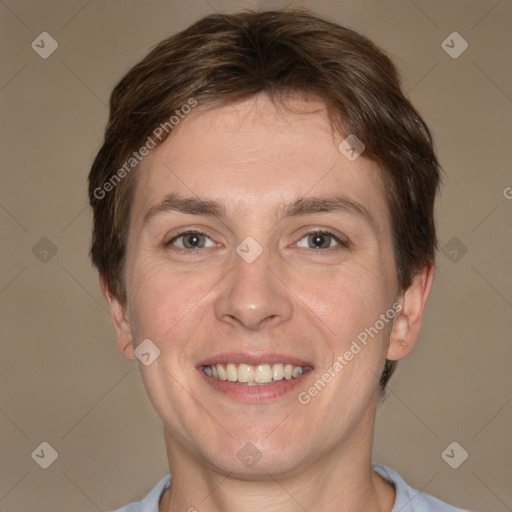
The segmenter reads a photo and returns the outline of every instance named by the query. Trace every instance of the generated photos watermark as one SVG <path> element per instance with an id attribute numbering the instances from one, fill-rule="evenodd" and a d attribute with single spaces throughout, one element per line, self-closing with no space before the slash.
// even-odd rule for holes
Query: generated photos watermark
<path id="1" fill-rule="evenodd" d="M 358 354 L 367 346 L 370 337 L 372 339 L 390 322 L 399 314 L 402 309 L 401 303 L 396 302 L 384 313 L 380 314 L 379 319 L 371 326 L 366 328 L 357 335 L 356 339 L 352 340 L 350 348 L 341 355 L 337 356 L 335 361 L 307 391 L 301 391 L 297 397 L 300 404 L 306 405 L 324 389 L 328 383 L 332 381 L 354 358 Z"/>
<path id="2" fill-rule="evenodd" d="M 122 179 L 128 174 L 148 155 L 150 150 L 154 149 L 165 134 L 167 134 L 180 123 L 180 122 L 198 103 L 195 98 L 190 98 L 186 104 L 175 110 L 173 115 L 171 115 L 167 121 L 165 121 L 153 130 L 152 135 L 148 136 L 145 143 L 140 147 L 138 151 L 134 151 L 121 168 L 118 169 L 109 179 L 105 181 L 101 187 L 97 187 L 93 192 L 94 197 L 99 200 L 103 199 L 109 192 L 113 190 Z"/>

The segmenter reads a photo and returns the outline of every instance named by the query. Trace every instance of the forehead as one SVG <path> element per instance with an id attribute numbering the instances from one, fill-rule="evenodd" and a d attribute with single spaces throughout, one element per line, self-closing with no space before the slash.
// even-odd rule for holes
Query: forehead
<path id="1" fill-rule="evenodd" d="M 170 193 L 203 198 L 224 202 L 227 210 L 239 216 L 252 216 L 256 212 L 275 212 L 284 203 L 288 203 L 301 197 L 339 194 L 365 205 L 380 223 L 387 224 L 387 211 L 380 168 L 363 156 L 351 162 L 337 148 L 344 137 L 333 132 L 325 105 L 319 100 L 300 98 L 288 98 L 285 104 L 272 102 L 267 96 L 259 95 L 233 104 L 207 109 L 197 107 L 181 121 L 164 143 L 146 157 L 139 166 L 133 211 L 138 217 Z"/>

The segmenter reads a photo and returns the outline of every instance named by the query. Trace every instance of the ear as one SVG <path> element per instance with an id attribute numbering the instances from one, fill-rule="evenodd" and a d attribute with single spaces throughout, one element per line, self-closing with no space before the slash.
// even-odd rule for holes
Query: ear
<path id="1" fill-rule="evenodd" d="M 112 293 L 106 279 L 103 275 L 100 278 L 100 284 L 104 295 L 109 305 L 110 310 L 117 342 L 118 349 L 122 356 L 127 359 L 135 359 L 134 353 L 133 332 L 126 305 L 120 302 Z"/>
<path id="2" fill-rule="evenodd" d="M 392 360 L 400 360 L 407 356 L 413 349 L 418 338 L 420 331 L 424 308 L 431 291 L 434 273 L 434 264 L 432 263 L 422 268 L 423 269 L 415 275 L 411 284 L 401 295 L 399 301 L 402 307 L 399 313 L 395 319 L 391 333 L 387 359 Z"/>

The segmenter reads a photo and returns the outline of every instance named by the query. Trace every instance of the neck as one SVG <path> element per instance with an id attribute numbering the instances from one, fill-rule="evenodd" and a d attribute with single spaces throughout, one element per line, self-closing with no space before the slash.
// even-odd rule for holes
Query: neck
<path id="1" fill-rule="evenodd" d="M 171 488 L 165 492 L 160 503 L 159 512 L 206 510 L 210 512 L 259 512 L 263 509 L 270 512 L 286 512 L 300 510 L 321 510 L 327 512 L 354 512 L 362 510 L 369 512 L 391 512 L 395 499 L 395 489 L 371 469 L 371 442 L 373 438 L 373 427 L 366 432 L 360 431 L 352 438 L 327 454 L 322 454 L 315 460 L 306 460 L 292 473 L 274 475 L 269 472 L 243 476 L 219 471 L 203 463 L 186 451 L 166 433 L 166 441 L 169 460 L 176 463 L 170 465 L 172 480 Z"/>

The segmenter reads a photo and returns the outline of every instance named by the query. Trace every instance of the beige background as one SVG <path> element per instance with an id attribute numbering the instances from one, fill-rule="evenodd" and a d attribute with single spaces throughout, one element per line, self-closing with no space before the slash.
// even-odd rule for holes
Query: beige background
<path id="1" fill-rule="evenodd" d="M 2 66 L 0 76 L 2 187 L 0 191 L 0 216 L 2 228 L 0 292 L 1 317 L 0 510 L 5 512 L 48 511 L 92 512 L 108 510 L 141 498 L 168 471 L 160 422 L 145 395 L 136 362 L 126 361 L 116 351 L 109 317 L 96 276 L 88 260 L 91 219 L 86 197 L 86 177 L 106 124 L 108 97 L 113 86 L 154 44 L 206 14 L 246 6 L 281 7 L 284 2 L 168 1 L 5 0 L 0 3 Z M 437 275 L 420 343 L 392 383 L 388 399 L 380 409 L 375 442 L 375 460 L 390 465 L 404 475 L 411 485 L 462 507 L 489 512 L 512 511 L 512 389 L 510 371 L 512 356 L 512 202 L 511 143 L 511 0 L 485 0 L 295 1 L 293 6 L 305 6 L 369 36 L 389 53 L 401 70 L 405 90 L 431 127 L 446 176 L 437 212 L 440 239 L 445 251 L 439 254 Z M 458 470 L 447 466 L 440 453 L 455 440 L 470 454 Z M 48 31 L 60 46 L 48 59 L 42 59 L 30 46 L 42 31 Z M 47 469 L 42 469 L 30 455 L 45 440 L 58 452 L 58 459 Z M 467 51 L 453 60 L 440 45 L 455 30 L 469 43 Z"/>

